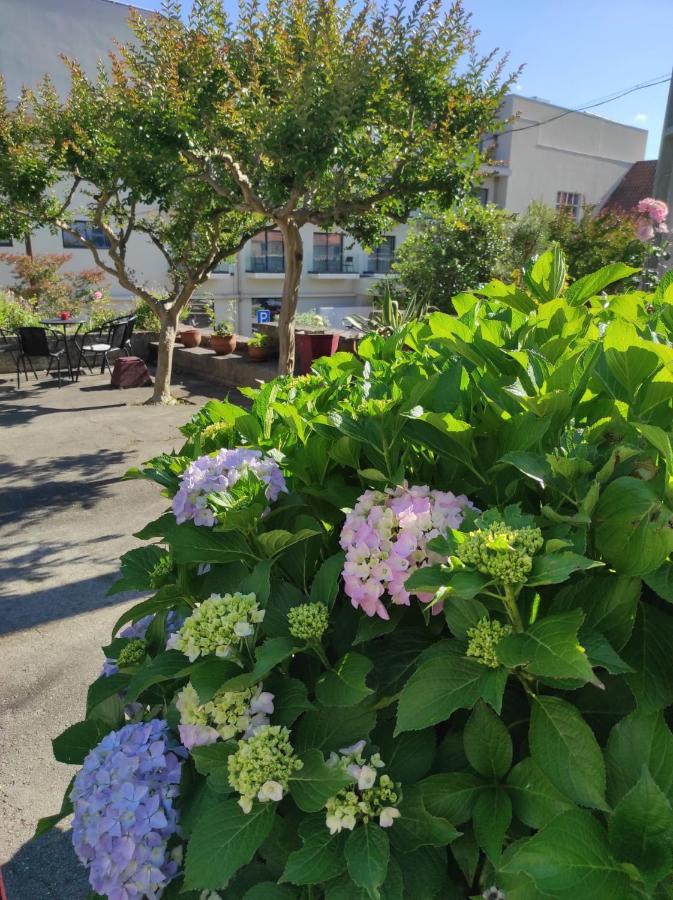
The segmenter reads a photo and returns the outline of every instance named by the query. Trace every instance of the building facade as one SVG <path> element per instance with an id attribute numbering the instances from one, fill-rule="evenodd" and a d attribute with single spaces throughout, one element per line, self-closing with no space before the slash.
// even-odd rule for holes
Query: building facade
<path id="1" fill-rule="evenodd" d="M 600 208 L 632 165 L 644 157 L 647 139 L 647 130 L 621 124 L 592 114 L 574 112 L 538 99 L 511 94 L 506 97 L 499 115 L 508 123 L 501 134 L 484 139 L 483 146 L 491 152 L 492 164 L 486 167 L 480 195 L 483 202 L 489 202 L 514 213 L 523 213 L 533 201 L 540 201 L 553 208 L 564 208 L 579 217 L 583 206 L 588 205 Z"/>

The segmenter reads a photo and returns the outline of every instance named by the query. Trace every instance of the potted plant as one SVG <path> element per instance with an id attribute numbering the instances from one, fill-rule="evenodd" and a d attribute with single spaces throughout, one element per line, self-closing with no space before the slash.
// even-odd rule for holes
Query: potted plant
<path id="1" fill-rule="evenodd" d="M 248 354 L 250 359 L 254 361 L 262 361 L 267 359 L 270 346 L 272 340 L 270 335 L 259 332 L 256 332 L 248 341 Z"/>
<path id="2" fill-rule="evenodd" d="M 339 334 L 332 331 L 326 331 L 327 321 L 315 309 L 308 312 L 298 314 L 295 319 L 297 359 L 298 374 L 307 374 L 310 370 L 313 360 L 325 356 L 331 356 L 336 352 L 339 341 Z"/>
<path id="3" fill-rule="evenodd" d="M 236 348 L 236 336 L 234 332 L 234 323 L 230 320 L 225 320 L 214 325 L 213 333 L 210 338 L 210 346 L 216 355 L 225 355 L 233 353 Z"/>
<path id="4" fill-rule="evenodd" d="M 179 333 L 179 338 L 185 348 L 194 348 L 199 346 L 202 338 L 202 334 L 200 329 L 192 326 L 182 329 Z"/>

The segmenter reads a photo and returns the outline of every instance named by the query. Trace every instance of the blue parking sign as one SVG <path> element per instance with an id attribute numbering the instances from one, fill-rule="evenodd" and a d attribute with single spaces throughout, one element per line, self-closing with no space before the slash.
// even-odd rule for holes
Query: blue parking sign
<path id="1" fill-rule="evenodd" d="M 262 324 L 271 322 L 271 314 L 269 310 L 265 309 L 259 309 L 256 314 L 256 318 L 257 324 Z"/>

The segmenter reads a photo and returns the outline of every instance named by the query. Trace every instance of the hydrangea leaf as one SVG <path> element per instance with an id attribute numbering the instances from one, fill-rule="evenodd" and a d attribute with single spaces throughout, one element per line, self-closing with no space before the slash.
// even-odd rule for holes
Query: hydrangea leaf
<path id="1" fill-rule="evenodd" d="M 292 655 L 295 648 L 293 640 L 287 636 L 268 639 L 257 648 L 255 664 L 251 672 L 235 676 L 227 681 L 223 687 L 231 691 L 239 691 L 250 687 L 258 683 L 280 663 Z"/>
<path id="2" fill-rule="evenodd" d="M 317 572 L 311 585 L 310 598 L 311 602 L 321 602 L 331 607 L 338 596 L 340 579 L 345 556 L 343 552 L 339 552 L 324 560 Z"/>
<path id="3" fill-rule="evenodd" d="M 592 731 L 575 707 L 560 698 L 548 696 L 536 696 L 533 702 L 529 738 L 532 756 L 553 784 L 569 798 L 581 805 L 606 810 L 605 796 L 606 780 L 605 766 L 601 750 Z"/>
<path id="4" fill-rule="evenodd" d="M 278 556 L 297 544 L 317 536 L 321 533 L 318 529 L 304 528 L 296 532 L 292 532 L 280 529 L 274 530 L 257 535 L 255 539 L 257 544 L 266 558 L 272 559 Z"/>
<path id="5" fill-rule="evenodd" d="M 148 545 L 143 547 L 135 548 L 122 555 L 120 564 L 121 576 L 107 591 L 107 596 L 124 591 L 135 590 L 143 591 L 152 587 L 150 574 L 159 562 L 168 555 L 167 551 L 155 545 Z"/>
<path id="6" fill-rule="evenodd" d="M 303 821 L 301 828 L 303 846 L 289 855 L 286 865 L 280 878 L 280 882 L 289 882 L 296 885 L 315 884 L 322 884 L 338 876 L 346 870 L 346 862 L 344 853 L 345 837 L 344 833 L 331 835 L 325 824 L 324 816 L 315 816 Z"/>
<path id="7" fill-rule="evenodd" d="M 386 879 L 390 854 L 390 843 L 385 831 L 377 825 L 371 822 L 355 828 L 348 836 L 345 847 L 345 855 L 348 871 L 355 884 L 367 890 L 371 896 L 377 897 L 379 888 Z"/>
<path id="8" fill-rule="evenodd" d="M 428 811 L 435 816 L 446 819 L 454 825 L 460 825 L 471 818 L 474 805 L 480 793 L 485 787 L 485 783 L 482 778 L 469 772 L 449 772 L 433 775 L 422 781 L 420 786 L 423 793 L 424 804 Z"/>
<path id="9" fill-rule="evenodd" d="M 416 900 L 434 900 L 438 896 L 444 896 L 441 892 L 447 888 L 447 868 L 446 849 L 442 847 L 422 847 L 415 851 L 406 853 L 397 853 L 395 857 L 402 871 L 405 890 L 405 896 L 412 897 Z"/>
<path id="10" fill-rule="evenodd" d="M 527 756 L 514 767 L 509 774 L 507 782 L 514 813 L 525 825 L 535 829 L 541 828 L 559 814 L 573 807 L 573 803 L 553 785 L 533 758 Z"/>
<path id="11" fill-rule="evenodd" d="M 606 756 L 608 783 L 608 796 L 611 803 L 615 806 L 626 793 L 634 787 L 644 767 L 648 770 L 655 782 L 669 800 L 673 802 L 673 734 L 669 728 L 662 711 L 648 713 L 638 710 L 627 716 L 615 725 L 610 734 L 606 749 Z"/>
<path id="12" fill-rule="evenodd" d="M 511 767 L 513 754 L 512 741 L 507 728 L 503 721 L 485 702 L 479 701 L 473 710 L 464 729 L 463 736 L 465 753 L 470 764 L 479 774 L 492 781 L 502 778 Z"/>
<path id="13" fill-rule="evenodd" d="M 300 679 L 281 677 L 274 677 L 265 682 L 265 688 L 274 693 L 274 710 L 273 719 L 274 723 L 290 727 L 301 714 L 314 708 L 313 704 L 308 700 L 307 687 Z"/>
<path id="14" fill-rule="evenodd" d="M 196 770 L 201 774 L 209 776 L 209 785 L 220 793 L 224 790 L 231 790 L 228 778 L 228 767 L 227 763 L 230 755 L 236 751 L 237 745 L 235 741 L 219 741 L 209 745 L 193 747 L 190 752 L 191 757 L 193 758 Z"/>
<path id="15" fill-rule="evenodd" d="M 245 814 L 235 800 L 227 800 L 217 806 L 208 810 L 196 821 L 187 849 L 185 867 L 185 886 L 189 889 L 207 889 L 216 890 L 226 884 L 239 869 L 250 861 L 271 830 L 275 814 L 275 804 L 271 802 L 254 804 L 250 814 Z"/>
<path id="16" fill-rule="evenodd" d="M 290 782 L 290 791 L 295 802 L 302 811 L 310 813 L 321 811 L 328 799 L 336 794 L 342 789 L 353 783 L 353 777 L 347 773 L 343 767 L 338 764 L 330 766 L 326 764 L 322 753 L 318 750 L 309 750 L 300 757 L 304 766 L 292 775 Z"/>
<path id="17" fill-rule="evenodd" d="M 410 852 L 424 846 L 445 846 L 457 838 L 459 833 L 449 821 L 442 817 L 431 814 L 425 806 L 425 792 L 420 784 L 404 788 L 402 800 L 399 804 L 400 815 L 390 830 L 392 842 L 397 851 Z"/>
<path id="18" fill-rule="evenodd" d="M 349 746 L 355 742 L 368 736 L 376 723 L 376 711 L 365 703 L 354 707 L 321 707 L 305 713 L 299 721 L 293 733 L 293 742 L 299 753 L 314 748 L 329 751 Z"/>
<path id="19" fill-rule="evenodd" d="M 546 678 L 579 679 L 584 683 L 588 681 L 598 683 L 584 649 L 578 642 L 578 631 L 585 617 L 580 609 L 539 619 L 524 632 L 506 636 L 500 640 L 497 646 L 497 657 L 501 664 L 509 668 L 522 667 L 532 674 Z"/>
<path id="20" fill-rule="evenodd" d="M 53 753 L 56 760 L 63 763 L 81 765 L 88 754 L 111 729 L 106 722 L 96 719 L 88 719 L 70 726 L 57 737 L 52 740 Z"/>
<path id="21" fill-rule="evenodd" d="M 572 574 L 604 565 L 601 561 L 590 559 L 582 555 L 569 551 L 536 555 L 533 560 L 532 568 L 526 582 L 529 587 L 561 583 L 569 579 Z"/>
<path id="22" fill-rule="evenodd" d="M 612 853 L 619 860 L 633 864 L 644 875 L 650 889 L 673 870 L 673 859 L 671 843 L 673 836 L 673 810 L 668 800 L 645 767 L 638 782 L 620 801 L 609 820 L 608 829 Z"/>
<path id="23" fill-rule="evenodd" d="M 429 728 L 421 731 L 405 732 L 394 739 L 391 728 L 387 728 L 380 733 L 379 729 L 374 733 L 373 740 L 379 746 L 381 755 L 386 764 L 386 770 L 393 780 L 408 784 L 412 784 L 427 774 L 433 763 L 436 751 L 436 742 L 434 729 Z"/>
<path id="24" fill-rule="evenodd" d="M 499 711 L 507 676 L 505 670 L 489 668 L 472 659 L 462 655 L 462 650 L 455 641 L 446 641 L 432 647 L 432 655 L 422 661 L 402 690 L 399 702 L 396 734 L 409 730 L 417 730 L 446 720 L 458 709 L 471 709 L 479 698 L 483 698 Z"/>
<path id="25" fill-rule="evenodd" d="M 177 650 L 170 650 L 162 653 L 150 660 L 133 674 L 128 686 L 126 697 L 127 702 L 134 702 L 142 692 L 152 685 L 180 677 L 185 677 L 189 672 L 189 659 Z"/>
<path id="26" fill-rule="evenodd" d="M 476 800 L 473 811 L 473 827 L 476 840 L 491 861 L 496 865 L 500 857 L 504 840 L 512 818 L 512 806 L 510 798 L 505 790 L 499 786 L 487 788 L 480 793 Z"/>
<path id="27" fill-rule="evenodd" d="M 326 706 L 353 706 L 360 702 L 372 693 L 372 689 L 366 685 L 366 676 L 371 671 L 373 664 L 371 660 L 359 653 L 348 653 L 329 670 L 320 677 L 316 685 L 316 696 L 321 703 Z"/>
<path id="28" fill-rule="evenodd" d="M 640 710 L 644 712 L 652 712 L 670 705 L 673 701 L 673 655 L 670 650 L 673 645 L 673 620 L 671 616 L 649 604 L 641 603 L 638 609 L 635 626 L 630 641 L 622 651 L 623 659 L 636 670 L 626 678 Z"/>
<path id="29" fill-rule="evenodd" d="M 548 894 L 558 900 L 595 900 L 599 897 L 608 897 L 612 900 L 633 900 L 634 894 L 633 886 L 624 870 L 610 853 L 607 835 L 597 820 L 587 811 L 575 809 L 562 813 L 531 838 L 519 845 L 502 866 L 504 872 L 514 874 L 521 872 L 530 877 L 543 895 Z"/>

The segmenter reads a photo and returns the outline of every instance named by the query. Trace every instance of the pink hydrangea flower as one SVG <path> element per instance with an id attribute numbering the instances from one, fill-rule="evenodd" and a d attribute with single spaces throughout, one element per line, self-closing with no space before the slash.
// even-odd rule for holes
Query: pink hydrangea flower
<path id="1" fill-rule="evenodd" d="M 657 233 L 668 233 L 668 228 L 666 222 L 669 212 L 667 204 L 663 201 L 648 197 L 641 200 L 636 206 L 636 210 L 639 214 L 636 231 L 638 239 L 644 242 L 648 242 L 652 240 Z"/>
<path id="2" fill-rule="evenodd" d="M 647 242 L 653 239 L 655 233 L 653 225 L 649 221 L 644 219 L 639 222 L 636 231 L 637 236 L 640 241 Z"/>
<path id="3" fill-rule="evenodd" d="M 388 619 L 389 615 L 382 598 L 387 593 L 394 605 L 409 605 L 411 596 L 404 586 L 410 575 L 419 568 L 441 561 L 441 557 L 426 548 L 429 540 L 451 529 L 460 527 L 466 508 L 475 508 L 466 496 L 434 490 L 426 486 L 404 486 L 378 491 L 365 491 L 347 517 L 341 532 L 340 543 L 346 554 L 343 574 L 345 589 L 354 607 L 361 608 L 366 615 Z M 418 598 L 427 603 L 433 598 L 433 594 L 421 593 Z M 438 604 L 432 607 L 435 614 L 441 608 Z"/>

